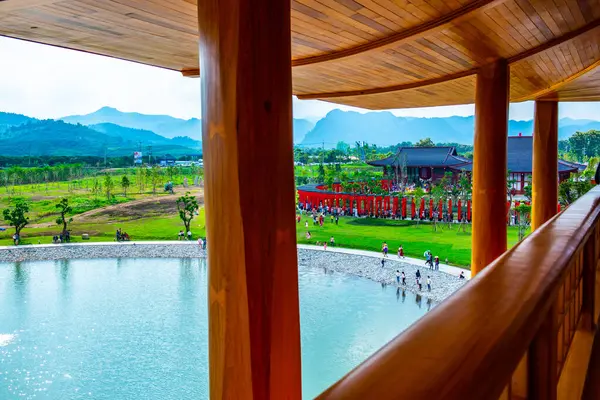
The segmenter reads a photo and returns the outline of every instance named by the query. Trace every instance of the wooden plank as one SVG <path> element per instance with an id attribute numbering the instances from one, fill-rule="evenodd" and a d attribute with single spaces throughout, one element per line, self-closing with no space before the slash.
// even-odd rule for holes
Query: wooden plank
<path id="1" fill-rule="evenodd" d="M 203 139 L 205 178 L 206 225 L 208 244 L 209 286 L 209 341 L 210 395 L 212 399 L 301 399 L 300 338 L 296 241 L 293 204 L 294 198 L 291 86 L 290 13 L 289 0 L 207 0 L 199 2 L 198 8 L 200 31 Z M 258 207 L 270 210 L 268 222 L 256 211 Z M 262 29 L 252 29 L 259 24 Z"/>
<path id="2" fill-rule="evenodd" d="M 482 10 L 487 6 L 491 6 L 502 0 L 476 0 L 468 5 L 442 17 L 424 24 L 385 37 L 353 48 L 339 51 L 335 53 L 326 54 L 305 59 L 298 59 L 293 62 L 293 66 L 307 65 L 339 59 L 366 52 L 374 49 L 387 48 L 387 46 L 396 45 L 400 42 L 425 32 L 429 33 L 446 28 L 451 24 L 456 24 L 462 19 L 468 18 L 471 14 Z"/>

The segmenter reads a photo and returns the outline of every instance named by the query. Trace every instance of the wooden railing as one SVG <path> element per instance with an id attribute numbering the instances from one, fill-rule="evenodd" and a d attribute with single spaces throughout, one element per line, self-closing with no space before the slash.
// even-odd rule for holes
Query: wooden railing
<path id="1" fill-rule="evenodd" d="M 532 399 L 580 398 L 599 311 L 596 286 L 596 275 L 600 246 L 600 188 L 595 188 L 563 212 L 549 221 L 512 249 L 504 254 L 457 292 L 320 395 L 319 399 Z"/>

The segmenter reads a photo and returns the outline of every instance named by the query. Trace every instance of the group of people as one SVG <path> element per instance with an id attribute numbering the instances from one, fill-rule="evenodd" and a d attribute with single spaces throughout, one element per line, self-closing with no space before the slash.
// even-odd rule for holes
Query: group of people
<path id="1" fill-rule="evenodd" d="M 401 272 L 401 271 L 397 269 L 396 272 L 396 276 L 397 284 L 399 285 L 406 286 L 406 277 L 404 271 Z M 417 287 L 418 285 L 419 291 L 422 291 L 422 279 L 421 274 L 419 269 L 417 269 L 415 276 Z M 431 291 L 432 285 L 431 277 L 428 275 L 426 279 L 426 282 L 428 291 Z"/>
<path id="2" fill-rule="evenodd" d="M 64 232 L 63 232 L 58 235 L 54 235 L 53 238 L 52 242 L 53 244 L 68 243 L 70 242 L 70 232 L 68 231 Z"/>
<path id="3" fill-rule="evenodd" d="M 118 228 L 116 232 L 116 240 L 117 242 L 126 241 L 130 241 L 130 237 L 129 234 L 121 230 L 121 228 Z"/>
<path id="4" fill-rule="evenodd" d="M 186 234 L 183 230 L 180 230 L 178 234 L 178 240 L 192 240 L 192 232 L 188 230 L 187 233 L 187 237 Z"/>
<path id="5" fill-rule="evenodd" d="M 430 250 L 427 250 L 424 255 L 426 259 L 425 264 L 425 265 L 429 265 L 429 268 L 435 270 L 439 270 L 439 257 L 437 256 L 433 256 Z"/>

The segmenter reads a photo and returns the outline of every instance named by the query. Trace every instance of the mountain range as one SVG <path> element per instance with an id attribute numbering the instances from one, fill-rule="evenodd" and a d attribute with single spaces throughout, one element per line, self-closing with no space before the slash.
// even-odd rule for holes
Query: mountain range
<path id="1" fill-rule="evenodd" d="M 157 156 L 168 154 L 179 156 L 201 153 L 201 120 L 194 118 L 187 120 L 164 115 L 149 115 L 137 113 L 123 112 L 111 107 L 104 107 L 90 114 L 63 117 L 59 120 L 40 120 L 23 115 L 0 112 L 0 155 L 22 156 L 27 155 L 76 155 L 113 156 L 130 155 L 141 148 L 144 153 L 150 150 Z M 435 142 L 473 144 L 474 117 L 421 118 L 396 116 L 389 112 L 373 112 L 361 113 L 349 111 L 333 110 L 316 123 L 306 119 L 293 119 L 294 144 L 299 145 L 332 148 L 340 141 L 353 145 L 357 140 L 380 146 L 388 146 L 407 141 L 415 143 L 420 139 L 428 137 Z M 600 130 L 600 120 L 562 118 L 559 122 L 559 139 L 569 138 L 575 131 Z M 533 121 L 521 121 L 509 120 L 508 135 L 532 135 Z"/>
<path id="2" fill-rule="evenodd" d="M 420 139 L 428 137 L 436 143 L 444 142 L 448 143 L 473 144 L 474 116 L 464 117 L 456 116 L 441 118 L 423 118 L 394 116 L 391 112 L 373 112 L 361 113 L 350 111 L 333 110 L 320 120 L 311 131 L 307 133 L 300 144 L 306 146 L 324 146 L 332 149 L 340 141 L 353 145 L 357 141 L 363 141 L 380 146 L 388 146 L 407 141 L 415 143 Z M 581 119 L 562 118 L 559 122 L 559 139 L 566 139 L 577 131 L 600 130 L 600 121 Z M 520 133 L 524 135 L 531 135 L 533 130 L 533 120 L 521 121 L 510 120 L 508 126 L 508 134 L 514 136 Z"/>

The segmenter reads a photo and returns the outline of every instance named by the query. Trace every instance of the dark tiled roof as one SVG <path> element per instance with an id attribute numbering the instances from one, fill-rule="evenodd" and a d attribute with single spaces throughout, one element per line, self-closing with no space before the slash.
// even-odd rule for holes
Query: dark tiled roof
<path id="1" fill-rule="evenodd" d="M 510 172 L 517 173 L 532 173 L 533 145 L 533 136 L 509 136 L 507 144 L 507 155 L 508 157 L 507 168 Z M 578 166 L 573 163 L 569 163 L 559 159 L 558 164 L 558 172 L 577 172 Z M 472 170 L 472 164 L 461 167 L 467 171 Z"/>
<path id="2" fill-rule="evenodd" d="M 376 166 L 402 166 L 402 157 L 406 157 L 406 167 L 449 167 L 462 165 L 470 161 L 458 156 L 454 147 L 400 147 L 397 153 L 385 159 L 367 162 L 371 165 Z"/>

